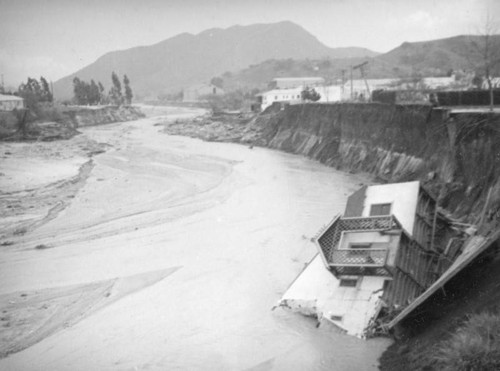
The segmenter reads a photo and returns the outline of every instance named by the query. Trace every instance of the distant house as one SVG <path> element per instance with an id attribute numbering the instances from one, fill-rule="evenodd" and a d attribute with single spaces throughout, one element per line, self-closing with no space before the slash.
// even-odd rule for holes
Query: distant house
<path id="1" fill-rule="evenodd" d="M 287 89 L 276 89 L 261 93 L 257 95 L 257 99 L 261 106 L 262 111 L 276 102 L 289 103 L 301 103 L 301 98 L 302 86 L 297 88 Z"/>
<path id="2" fill-rule="evenodd" d="M 450 245 L 447 224 L 437 216 L 436 201 L 416 182 L 409 182 L 363 187 L 349 197 L 344 215 L 335 217 L 333 221 L 324 228 L 315 239 L 319 253 L 295 281 L 284 295 L 280 304 L 309 315 L 315 314 L 321 319 L 326 319 L 343 331 L 353 335 L 364 336 L 369 325 L 374 322 L 382 311 L 389 312 L 394 308 L 404 307 L 432 285 L 451 264 L 457 253 Z"/>
<path id="3" fill-rule="evenodd" d="M 197 84 L 183 90 L 183 102 L 198 102 L 203 100 L 207 96 L 211 96 L 222 95 L 224 94 L 224 90 L 214 85 L 210 84 Z"/>
<path id="4" fill-rule="evenodd" d="M 260 103 L 262 111 L 276 102 L 290 104 L 294 104 L 303 103 L 301 96 L 304 87 L 300 87 L 291 89 L 277 89 L 261 93 L 257 95 L 258 103 Z M 323 103 L 340 101 L 342 96 L 341 91 L 341 86 L 331 85 L 333 86 L 319 86 L 312 88 L 320 95 L 320 99 L 317 102 Z"/>
<path id="5" fill-rule="evenodd" d="M 430 89 L 443 89 L 448 88 L 454 84 L 455 84 L 456 80 L 455 74 L 451 76 L 447 77 L 423 77 L 422 82 L 425 88 Z"/>
<path id="6" fill-rule="evenodd" d="M 274 78 L 269 84 L 270 90 L 257 95 L 257 100 L 261 107 L 262 111 L 276 102 L 288 104 L 293 104 L 302 103 L 301 93 L 306 88 L 313 88 L 320 96 L 319 102 L 333 102 L 340 101 L 342 96 L 342 87 L 337 85 L 325 86 L 325 82 L 324 78 L 318 77 L 285 77 L 283 78 Z"/>
<path id="7" fill-rule="evenodd" d="M 320 86 L 325 84 L 324 78 L 320 77 L 284 77 L 282 78 L 274 78 L 269 84 L 269 89 L 289 89 L 301 87 L 313 87 Z"/>
<path id="8" fill-rule="evenodd" d="M 394 79 L 390 78 L 388 79 L 357 79 L 349 80 L 344 83 L 342 93 L 342 100 L 368 100 L 374 90 L 386 89 L 390 89 L 398 86 L 399 79 Z"/>
<path id="9" fill-rule="evenodd" d="M 500 88 L 500 77 L 493 77 L 492 76 L 491 81 L 492 88 L 496 89 Z M 482 89 L 489 89 L 489 85 L 487 80 L 485 79 L 484 79 L 481 86 Z"/>
<path id="10" fill-rule="evenodd" d="M 8 95 L 0 94 L 0 111 L 11 111 L 15 109 L 19 109 L 24 108 L 24 99 L 20 97 L 12 95 Z"/>

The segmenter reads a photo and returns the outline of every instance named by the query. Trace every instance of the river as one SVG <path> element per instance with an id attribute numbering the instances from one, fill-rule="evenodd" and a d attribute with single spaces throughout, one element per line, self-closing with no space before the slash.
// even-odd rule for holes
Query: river
<path id="1" fill-rule="evenodd" d="M 343 211 L 347 195 L 367 181 L 363 176 L 343 173 L 301 157 L 270 150 L 223 143 L 208 143 L 189 138 L 162 134 L 154 116 L 139 121 L 81 129 L 85 136 L 110 146 L 109 150 L 94 157 L 94 169 L 70 205 L 55 218 L 26 236 L 19 246 L 1 252 L 2 293 L 27 291 L 41 293 L 48 289 L 80 287 L 82 293 L 96 282 L 114 282 L 113 291 L 106 293 L 117 300 L 77 307 L 84 299 L 76 297 L 66 308 L 80 308 L 78 320 L 73 316 L 59 329 L 28 348 L 0 360 L 0 370 L 318 370 L 338 371 L 377 369 L 377 359 L 389 342 L 385 338 L 366 341 L 336 333 L 326 326 L 316 327 L 315 320 L 274 307 L 284 292 L 316 252 L 310 238 L 336 214 Z M 42 242 L 53 247 L 42 251 L 30 248 Z M 180 116 L 178 111 L 167 114 L 169 120 Z"/>

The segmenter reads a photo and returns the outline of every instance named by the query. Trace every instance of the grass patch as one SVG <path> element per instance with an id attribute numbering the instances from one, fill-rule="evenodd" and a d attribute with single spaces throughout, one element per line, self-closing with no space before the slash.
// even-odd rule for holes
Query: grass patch
<path id="1" fill-rule="evenodd" d="M 487 371 L 500 370 L 500 315 L 487 312 L 472 315 L 450 338 L 439 345 L 437 353 L 434 357 L 434 361 L 439 365 L 439 370 L 448 371 L 469 371 L 482 370 Z"/>

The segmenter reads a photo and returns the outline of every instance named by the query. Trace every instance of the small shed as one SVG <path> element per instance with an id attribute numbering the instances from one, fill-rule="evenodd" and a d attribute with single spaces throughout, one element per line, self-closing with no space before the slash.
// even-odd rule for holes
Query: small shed
<path id="1" fill-rule="evenodd" d="M 203 101 L 205 97 L 210 96 L 224 95 L 224 90 L 214 85 L 210 84 L 198 84 L 187 88 L 183 92 L 183 102 L 198 102 Z"/>
<path id="2" fill-rule="evenodd" d="M 0 111 L 11 111 L 15 109 L 20 109 L 24 108 L 24 99 L 20 97 L 12 95 L 10 95 L 0 94 Z"/>

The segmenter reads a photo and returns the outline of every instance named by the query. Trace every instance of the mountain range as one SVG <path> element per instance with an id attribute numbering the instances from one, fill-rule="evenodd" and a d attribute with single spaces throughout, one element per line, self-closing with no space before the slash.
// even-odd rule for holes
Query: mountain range
<path id="1" fill-rule="evenodd" d="M 70 98 L 72 94 L 72 83 L 74 76 L 89 82 L 91 78 L 102 83 L 109 87 L 111 73 L 114 71 L 120 75 L 127 74 L 135 92 L 141 95 L 176 91 L 193 84 L 210 81 L 212 77 L 222 74 L 227 71 L 234 72 L 269 59 L 281 59 L 285 58 L 302 59 L 369 57 L 378 54 L 370 50 L 356 47 L 338 48 L 331 48 L 324 45 L 314 36 L 296 24 L 286 21 L 272 24 L 257 24 L 246 26 L 235 26 L 225 29 L 210 29 L 195 35 L 183 33 L 153 45 L 136 47 L 125 50 L 109 52 L 91 64 L 78 71 L 55 82 L 54 91 L 57 98 Z"/>
<path id="2" fill-rule="evenodd" d="M 78 71 L 55 82 L 54 93 L 58 99 L 72 98 L 72 82 L 75 76 L 88 82 L 93 79 L 109 87 L 111 73 L 126 74 L 130 78 L 136 97 L 155 96 L 159 94 L 177 92 L 191 85 L 210 81 L 212 77 L 223 76 L 226 88 L 253 87 L 263 88 L 271 78 L 279 76 L 323 76 L 329 81 L 340 79 L 341 75 L 349 72 L 351 66 L 368 61 L 366 72 L 368 78 L 405 77 L 418 74 L 426 76 L 444 76 L 452 70 L 474 70 L 483 62 L 474 45 L 480 43 L 480 36 L 458 36 L 444 39 L 411 43 L 406 42 L 383 55 L 365 48 L 356 47 L 340 48 L 331 48 L 323 44 L 314 36 L 300 26 L 288 21 L 277 23 L 230 27 L 226 29 L 210 29 L 195 35 L 183 33 L 153 45 L 136 47 L 125 50 L 109 52 L 91 64 Z M 500 35 L 493 35 L 493 44 L 500 46 Z"/>

